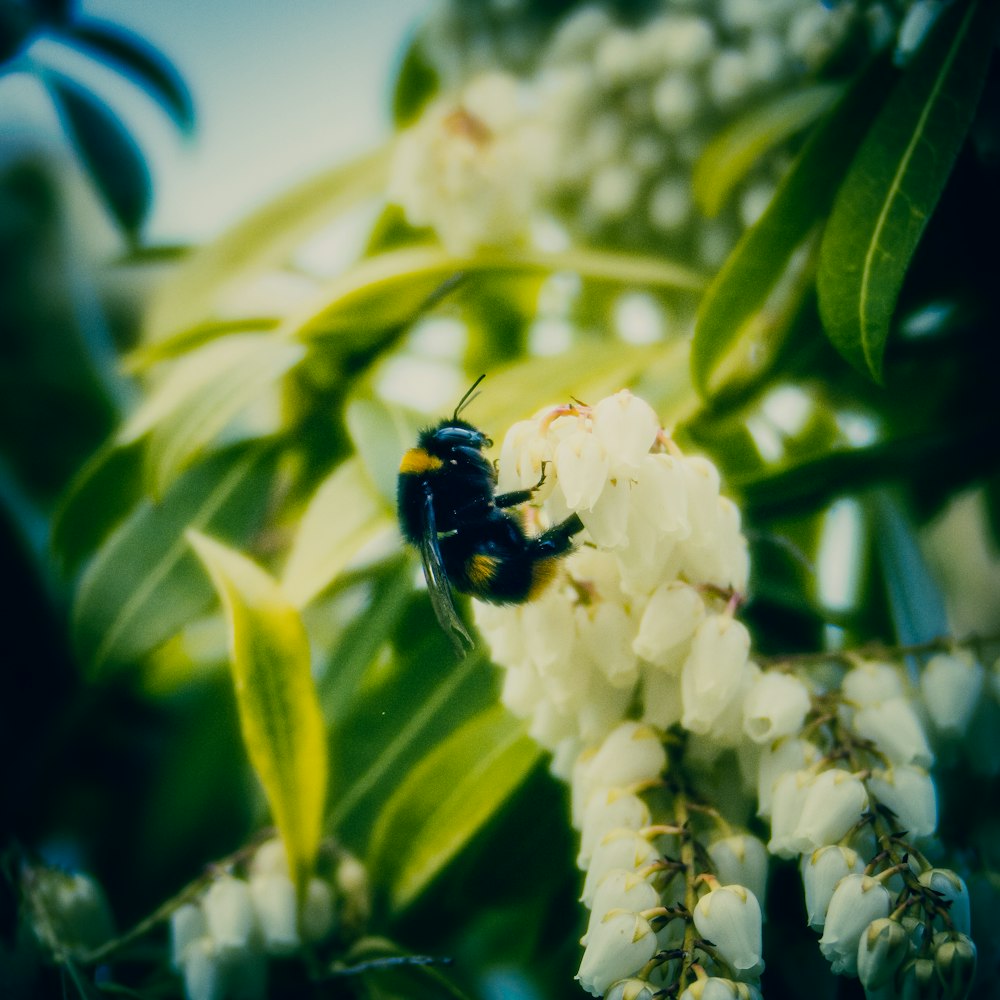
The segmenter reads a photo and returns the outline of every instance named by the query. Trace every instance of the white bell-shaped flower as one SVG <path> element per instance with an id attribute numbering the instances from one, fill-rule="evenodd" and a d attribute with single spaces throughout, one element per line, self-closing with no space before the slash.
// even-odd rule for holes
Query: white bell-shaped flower
<path id="1" fill-rule="evenodd" d="M 831 898 L 838 883 L 848 874 L 861 874 L 865 867 L 865 861 L 859 853 L 850 847 L 830 844 L 802 857 L 800 867 L 809 926 L 815 930 L 823 930 Z"/>
<path id="2" fill-rule="evenodd" d="M 284 874 L 263 874 L 250 876 L 249 887 L 258 926 L 262 935 L 265 949 L 269 954 L 283 955 L 293 953 L 300 945 L 297 921 L 297 906 L 295 888 L 290 878 Z"/>
<path id="3" fill-rule="evenodd" d="M 593 996 L 603 996 L 614 981 L 634 975 L 650 960 L 657 950 L 657 939 L 648 922 L 638 914 L 625 911 L 612 911 L 592 928 L 577 977 L 582 987 Z"/>
<path id="4" fill-rule="evenodd" d="M 800 770 L 784 772 L 776 781 L 771 802 L 771 837 L 767 845 L 770 852 L 780 857 L 791 858 L 800 852 L 797 830 L 808 791 L 813 779 L 812 772 Z"/>
<path id="5" fill-rule="evenodd" d="M 699 899 L 694 909 L 693 918 L 695 926 L 701 936 L 712 941 L 721 957 L 739 974 L 755 977 L 763 970 L 761 912 L 756 896 L 746 887 L 738 885 L 727 885 L 711 890 Z"/>
<path id="6" fill-rule="evenodd" d="M 904 697 L 893 697 L 879 703 L 868 705 L 858 710 L 853 716 L 852 727 L 858 735 L 875 743 L 878 750 L 885 754 L 893 763 L 929 766 L 933 760 L 933 754 L 929 746 L 922 726 L 915 712 Z"/>
<path id="7" fill-rule="evenodd" d="M 782 737 L 791 736 L 800 732 L 810 705 L 810 694 L 805 684 L 796 676 L 778 671 L 763 671 L 752 685 L 744 701 L 743 716 L 743 730 L 755 743 L 769 744 Z"/>
<path id="8" fill-rule="evenodd" d="M 581 845 L 576 864 L 582 869 L 586 869 L 596 844 L 612 829 L 619 828 L 638 830 L 650 824 L 651 818 L 649 807 L 639 797 L 624 790 L 612 788 L 595 792 L 591 797 L 585 810 L 581 830 Z"/>
<path id="9" fill-rule="evenodd" d="M 592 409 L 593 434 L 613 457 L 616 469 L 635 469 L 650 450 L 655 442 L 660 429 L 659 420 L 654 410 L 643 400 L 635 396 L 627 388 L 599 401 Z"/>
<path id="10" fill-rule="evenodd" d="M 290 875 L 285 846 L 281 838 L 275 837 L 264 842 L 258 847 L 250 863 L 250 875 Z"/>
<path id="11" fill-rule="evenodd" d="M 649 981 L 633 978 L 626 978 L 612 984 L 605 994 L 605 1000 L 654 1000 L 657 989 Z"/>
<path id="12" fill-rule="evenodd" d="M 758 766 L 757 785 L 758 815 L 765 817 L 771 816 L 773 805 L 773 795 L 777 782 L 785 773 L 806 769 L 818 759 L 820 755 L 818 748 L 808 741 L 789 737 L 764 747 Z"/>
<path id="13" fill-rule="evenodd" d="M 697 979 L 681 993 L 679 1000 L 761 1000 L 760 990 L 752 984 L 734 981 L 719 977 L 706 977 Z"/>
<path id="14" fill-rule="evenodd" d="M 334 910 L 335 892 L 330 883 L 317 877 L 313 877 L 308 881 L 301 917 L 302 934 L 305 940 L 312 942 L 322 941 L 332 930 L 334 922 Z M 356 898 L 351 904 L 356 908 L 358 902 Z M 341 863 L 340 870 L 345 866 Z"/>
<path id="15" fill-rule="evenodd" d="M 715 840 L 708 847 L 707 851 L 715 867 L 719 882 L 723 885 L 736 884 L 746 886 L 758 900 L 765 899 L 768 870 L 768 857 L 765 845 L 756 837 L 747 833 L 738 833 Z"/>
<path id="16" fill-rule="evenodd" d="M 643 720 L 665 731 L 675 724 L 680 722 L 683 712 L 680 678 L 659 668 L 647 664 L 642 671 L 642 694 Z"/>
<path id="17" fill-rule="evenodd" d="M 970 902 L 968 890 L 964 881 L 959 875 L 950 869 L 934 868 L 919 874 L 919 881 L 942 896 L 946 904 L 950 904 L 948 912 L 955 930 L 966 935 L 971 934 Z"/>
<path id="18" fill-rule="evenodd" d="M 606 873 L 595 893 L 587 932 L 581 942 L 586 946 L 592 927 L 603 919 L 606 914 L 614 910 L 623 910 L 631 912 L 642 912 L 661 905 L 660 895 L 651 883 L 635 872 L 624 869 L 614 869 Z"/>
<path id="19" fill-rule="evenodd" d="M 226 874 L 217 878 L 206 892 L 202 900 L 202 905 L 209 933 L 219 953 L 246 950 L 256 929 L 255 913 L 248 884 L 245 880 Z"/>
<path id="20" fill-rule="evenodd" d="M 748 656 L 750 644 L 749 634 L 743 624 L 726 615 L 714 615 L 704 620 L 698 627 L 693 638 L 690 652 L 682 667 L 681 688 L 684 711 L 681 724 L 692 732 L 705 734 L 728 706 L 739 687 Z"/>
<path id="21" fill-rule="evenodd" d="M 858 822 L 868 806 L 868 796 L 863 783 L 857 776 L 846 770 L 831 768 L 816 775 L 810 783 L 803 802 L 799 820 L 793 833 L 790 845 L 800 852 L 813 851 L 822 846 L 835 843 L 845 836 Z"/>
<path id="22" fill-rule="evenodd" d="M 661 666 L 675 663 L 680 647 L 689 642 L 705 615 L 704 601 L 696 589 L 681 581 L 675 580 L 661 585 L 652 593 L 640 619 L 638 631 L 632 645 L 635 653 L 650 663 Z"/>
<path id="23" fill-rule="evenodd" d="M 569 511 L 592 511 L 601 496 L 607 481 L 610 464 L 609 456 L 603 445 L 591 434 L 581 429 L 558 443 L 553 454 L 553 463 L 558 480 L 558 485 Z"/>
<path id="24" fill-rule="evenodd" d="M 922 768 L 910 765 L 897 765 L 885 770 L 874 770 L 867 784 L 875 800 L 891 809 L 896 815 L 900 826 L 913 838 L 928 836 L 937 829 L 937 804 L 934 784 L 928 772 Z"/>
<path id="25" fill-rule="evenodd" d="M 194 940 L 185 951 L 182 969 L 185 996 L 190 1000 L 223 1000 L 227 994 L 228 980 L 228 971 L 218 953 L 212 938 L 207 936 Z"/>
<path id="26" fill-rule="evenodd" d="M 920 681 L 921 691 L 926 711 L 934 727 L 943 734 L 953 736 L 962 733 L 971 720 L 983 685 L 985 674 L 984 668 L 968 650 L 935 655 L 928 661 L 921 674 Z"/>
<path id="27" fill-rule="evenodd" d="M 615 869 L 622 869 L 635 871 L 657 860 L 660 856 L 658 851 L 647 839 L 631 830 L 620 829 L 611 831 L 596 845 L 585 880 L 581 898 L 588 907 L 592 907 L 594 897 L 598 887 L 609 872 Z"/>
<path id="28" fill-rule="evenodd" d="M 892 980 L 911 947 L 910 936 L 899 921 L 888 918 L 879 918 L 868 925 L 860 937 L 857 964 L 859 978 L 867 993 L 886 985 Z"/>
<path id="29" fill-rule="evenodd" d="M 170 917 L 171 965 L 178 970 L 183 967 L 185 951 L 193 942 L 207 936 L 207 926 L 201 906 L 195 902 L 182 905 L 173 911 Z"/>
<path id="30" fill-rule="evenodd" d="M 821 953 L 831 962 L 832 971 L 836 974 L 857 975 L 857 961 L 860 938 L 871 922 L 888 916 L 891 903 L 890 893 L 877 879 L 863 874 L 849 874 L 840 880 L 831 899 L 820 944 Z"/>
<path id="31" fill-rule="evenodd" d="M 844 699 L 858 707 L 876 704 L 905 694 L 899 667 L 890 664 L 872 661 L 859 664 L 846 673 L 841 684 L 841 689 Z"/>

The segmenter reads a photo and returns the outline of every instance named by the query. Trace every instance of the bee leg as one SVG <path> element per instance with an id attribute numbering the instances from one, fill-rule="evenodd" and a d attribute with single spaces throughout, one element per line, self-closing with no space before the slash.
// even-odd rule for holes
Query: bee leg
<path id="1" fill-rule="evenodd" d="M 536 491 L 541 488 L 546 479 L 546 466 L 550 463 L 543 460 L 540 479 L 534 486 L 524 490 L 513 491 L 495 496 L 493 500 L 493 506 L 502 509 L 520 504 L 529 501 Z"/>
<path id="2" fill-rule="evenodd" d="M 583 529 L 583 523 L 576 514 L 572 514 L 565 520 L 547 530 L 540 535 L 530 540 L 529 545 L 533 552 L 540 556 L 557 556 L 566 552 L 572 547 L 572 537 Z"/>

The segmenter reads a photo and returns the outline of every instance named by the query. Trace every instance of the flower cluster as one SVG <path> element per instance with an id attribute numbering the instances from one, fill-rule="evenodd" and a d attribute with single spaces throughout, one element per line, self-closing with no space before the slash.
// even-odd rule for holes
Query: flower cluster
<path id="1" fill-rule="evenodd" d="M 362 864 L 348 855 L 338 856 L 331 880 L 314 876 L 309 882 L 300 908 L 282 842 L 276 838 L 261 845 L 252 858 L 245 878 L 229 872 L 222 873 L 194 900 L 179 906 L 171 915 L 172 964 L 182 976 L 188 1000 L 219 1000 L 226 997 L 254 998 L 267 996 L 267 957 L 288 956 L 327 939 L 336 928 L 363 919 L 367 905 L 367 880 Z"/>
<path id="2" fill-rule="evenodd" d="M 556 771 L 565 775 L 582 748 L 597 743 L 640 704 L 639 719 L 665 730 L 678 721 L 684 728 L 726 742 L 739 732 L 740 694 L 753 683 L 758 671 L 748 660 L 749 634 L 731 613 L 747 583 L 748 559 L 737 507 L 719 492 L 719 473 L 707 459 L 684 455 L 662 430 L 651 407 L 625 390 L 590 406 L 574 405 L 549 409 L 511 428 L 502 445 L 499 464 L 500 490 L 523 489 L 545 479 L 530 514 L 542 524 L 555 523 L 575 512 L 584 523 L 583 544 L 562 563 L 557 577 L 539 599 L 515 608 L 475 604 L 475 616 L 496 661 L 506 669 L 502 699 L 515 714 L 530 717 L 533 737 L 556 754 Z"/>
<path id="3" fill-rule="evenodd" d="M 761 911 L 759 901 L 766 879 L 766 854 L 762 843 L 748 834 L 729 833 L 714 840 L 702 860 L 713 872 L 696 870 L 695 851 L 700 847 L 687 824 L 675 822 L 682 802 L 663 775 L 669 769 L 662 733 L 645 724 L 624 721 L 597 746 L 580 755 L 574 767 L 571 784 L 574 822 L 582 838 L 578 863 L 586 872 L 582 898 L 591 915 L 582 943 L 585 947 L 577 979 L 592 996 L 650 996 L 653 990 L 678 983 L 682 968 L 691 968 L 697 951 L 703 981 L 754 990 L 764 965 L 761 956 Z M 690 986 L 692 1000 L 705 986 Z"/>
<path id="4" fill-rule="evenodd" d="M 562 20 L 524 73 L 524 60 L 490 59 L 450 80 L 450 88 L 403 137 L 395 161 L 392 193 L 414 225 L 432 225 L 447 246 L 462 251 L 524 238 L 539 215 L 553 218 L 572 233 L 615 238 L 631 244 L 654 238 L 668 251 L 713 268 L 721 263 L 741 229 L 756 220 L 766 206 L 787 161 L 781 153 L 762 159 L 716 218 L 700 217 L 691 196 L 692 171 L 713 137 L 745 109 L 802 81 L 822 64 L 853 29 L 869 31 L 871 27 L 849 3 L 831 11 L 810 0 L 770 3 L 704 0 L 700 3 L 667 2 L 642 23 L 621 23 L 608 7 L 586 4 Z M 430 52 L 446 65 L 455 47 L 442 44 Z"/>

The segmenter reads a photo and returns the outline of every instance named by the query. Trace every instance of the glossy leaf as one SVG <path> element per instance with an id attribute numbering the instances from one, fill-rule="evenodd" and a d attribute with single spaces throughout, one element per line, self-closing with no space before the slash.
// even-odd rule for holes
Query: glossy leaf
<path id="1" fill-rule="evenodd" d="M 697 273 L 681 265 L 663 260 L 609 251 L 573 250 L 558 254 L 482 252 L 471 256 L 457 256 L 436 245 L 408 246 L 363 260 L 348 272 L 328 282 L 317 295 L 316 301 L 299 315 L 290 318 L 284 329 L 289 335 L 304 339 L 335 334 L 354 334 L 397 326 L 412 319 L 425 305 L 428 299 L 448 288 L 456 279 L 483 274 L 546 274 L 557 271 L 571 271 L 590 279 L 630 285 L 677 288 L 690 291 L 700 291 L 705 280 Z"/>
<path id="2" fill-rule="evenodd" d="M 843 356 L 860 370 L 881 382 L 884 352 L 897 299 L 910 262 L 927 221 L 935 207 L 971 123 L 995 41 L 995 28 L 1000 7 L 990 0 L 973 0 L 964 4 L 954 3 L 940 18 L 892 92 L 858 152 L 837 197 L 824 235 L 818 279 L 819 305 L 826 333 Z"/>
<path id="3" fill-rule="evenodd" d="M 184 467 L 230 426 L 236 417 L 266 396 L 276 382 L 305 356 L 305 347 L 271 335 L 247 333 L 231 335 L 211 342 L 178 360 L 121 431 L 117 440 L 125 445 L 149 434 L 147 464 L 154 493 L 160 495 Z"/>
<path id="4" fill-rule="evenodd" d="M 372 833 L 369 867 L 387 885 L 394 908 L 401 909 L 413 902 L 461 849 L 503 805 L 524 780 L 541 757 L 541 748 L 524 733 L 524 726 L 498 705 L 470 720 L 431 750 L 404 780 L 387 803 Z"/>
<path id="5" fill-rule="evenodd" d="M 715 217 L 721 211 L 733 189 L 768 151 L 785 142 L 811 124 L 831 107 L 844 90 L 843 85 L 835 83 L 816 83 L 777 97 L 743 115 L 722 131 L 708 144 L 696 163 L 692 178 L 692 193 L 702 212 L 709 217 Z"/>
<path id="6" fill-rule="evenodd" d="M 763 216 L 745 233 L 706 292 L 699 307 L 691 358 L 693 382 L 703 397 L 716 396 L 729 381 L 745 384 L 757 378 L 783 339 L 811 283 L 812 265 L 817 236 L 852 156 L 879 107 L 892 73 L 887 57 L 875 60 L 810 136 Z"/>
<path id="7" fill-rule="evenodd" d="M 65 572 L 73 573 L 86 558 L 95 551 L 111 531 L 139 501 L 142 493 L 142 449 L 137 443 L 121 446 L 112 442 L 98 450 L 78 473 L 61 499 L 53 518 L 51 533 L 51 547 Z"/>
<path id="8" fill-rule="evenodd" d="M 247 282 L 285 264 L 294 250 L 340 214 L 384 190 L 390 148 L 386 147 L 317 175 L 261 208 L 220 237 L 193 254 L 159 290 L 146 317 L 144 336 L 145 341 L 161 341 L 204 323 L 232 318 L 217 315 L 217 302 L 221 292 L 243 281 Z"/>
<path id="9" fill-rule="evenodd" d="M 60 73 L 47 69 L 40 69 L 39 74 L 51 96 L 64 127 L 107 206 L 125 233 L 134 239 L 149 210 L 152 192 L 149 171 L 140 149 L 115 112 L 98 96 Z"/>
<path id="10" fill-rule="evenodd" d="M 190 93 L 177 71 L 167 58 L 144 39 L 120 25 L 91 18 L 74 20 L 65 28 L 65 41 L 106 62 L 125 70 L 132 79 L 160 104 L 178 127 L 187 133 L 194 126 L 194 110 Z"/>
<path id="11" fill-rule="evenodd" d="M 228 623 L 230 662 L 243 739 L 251 763 L 265 791 L 274 821 L 282 838 L 301 905 L 319 847 L 327 786 L 328 760 L 323 720 L 312 675 L 309 641 L 298 613 L 272 577 L 241 553 L 191 529 L 185 535 L 211 577 L 222 602 Z"/>
<path id="12" fill-rule="evenodd" d="M 393 91 L 392 108 L 393 122 L 400 128 L 405 128 L 417 119 L 421 111 L 439 87 L 439 77 L 433 63 L 426 54 L 424 44 L 419 36 L 412 40 L 406 48 L 399 66 Z"/>
<path id="13" fill-rule="evenodd" d="M 358 551 L 394 523 L 394 517 L 370 482 L 359 460 L 352 458 L 344 462 L 320 484 L 299 520 L 297 530 L 281 577 L 283 590 L 294 606 L 304 607 L 330 585 Z"/>
<path id="14" fill-rule="evenodd" d="M 73 637 L 84 666 L 93 677 L 133 663 L 157 647 L 207 606 L 212 592 L 182 536 L 187 526 L 202 528 L 234 540 L 244 539 L 259 521 L 268 493 L 270 466 L 259 448 L 237 447 L 215 456 L 181 476 L 158 503 L 145 497 L 103 544 L 81 576 L 72 611 Z"/>

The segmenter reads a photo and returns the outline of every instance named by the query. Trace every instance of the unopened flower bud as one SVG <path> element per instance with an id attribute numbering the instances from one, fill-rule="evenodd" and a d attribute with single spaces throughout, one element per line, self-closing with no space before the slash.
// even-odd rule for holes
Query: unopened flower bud
<path id="1" fill-rule="evenodd" d="M 822 772 L 812 780 L 805 795 L 799 820 L 791 839 L 791 846 L 802 853 L 839 841 L 857 824 L 868 805 L 868 797 L 864 785 L 858 777 L 845 770 L 833 768 Z"/>
<path id="2" fill-rule="evenodd" d="M 635 832 L 622 829 L 609 832 L 595 848 L 585 880 L 582 897 L 585 904 L 591 907 L 597 889 L 606 875 L 613 869 L 622 869 L 634 871 L 659 859 L 659 852 L 649 841 Z"/>
<path id="3" fill-rule="evenodd" d="M 255 928 L 255 914 L 247 882 L 229 875 L 222 875 L 215 880 L 205 894 L 202 904 L 209 933 L 218 952 L 239 951 L 247 948 Z"/>
<path id="4" fill-rule="evenodd" d="M 866 864 L 859 853 L 851 848 L 837 845 L 829 845 L 803 856 L 801 860 L 801 871 L 809 926 L 815 930 L 823 930 L 831 899 L 837 885 L 846 875 L 863 873 Z"/>
<path id="5" fill-rule="evenodd" d="M 925 767 L 932 763 L 933 757 L 921 724 L 909 703 L 903 697 L 896 697 L 876 704 L 863 707 L 854 714 L 852 727 L 859 736 L 873 741 L 879 751 L 885 754 L 891 762 L 901 764 L 915 764 Z"/>
<path id="6" fill-rule="evenodd" d="M 759 839 L 749 834 L 744 833 L 733 835 L 715 840 L 708 848 L 708 853 L 716 869 L 720 884 L 726 885 L 736 884 L 746 886 L 760 900 L 765 898 L 768 869 L 768 859 L 766 847 Z"/>
<path id="7" fill-rule="evenodd" d="M 919 882 L 938 893 L 944 905 L 948 905 L 948 913 L 955 930 L 968 936 L 971 929 L 969 894 L 964 880 L 951 869 L 931 869 L 919 874 Z"/>
<path id="8" fill-rule="evenodd" d="M 328 935 L 333 927 L 334 913 L 334 894 L 331 885 L 323 879 L 312 877 L 307 885 L 301 919 L 303 936 L 307 941 L 314 942 L 320 941 Z"/>
<path id="9" fill-rule="evenodd" d="M 640 979 L 631 978 L 620 980 L 612 984 L 605 995 L 605 1000 L 653 1000 L 656 990 L 648 981 Z"/>
<path id="10" fill-rule="evenodd" d="M 866 990 L 875 990 L 889 982 L 909 953 L 910 939 L 908 932 L 898 921 L 887 918 L 880 918 L 871 922 L 861 936 L 858 952 L 858 976 Z"/>
<path id="11" fill-rule="evenodd" d="M 596 845 L 610 830 L 617 828 L 638 830 L 650 824 L 651 819 L 649 807 L 637 796 L 622 790 L 613 788 L 595 792 L 586 807 L 581 828 L 581 845 L 577 860 L 580 869 L 586 869 Z"/>
<path id="12" fill-rule="evenodd" d="M 903 1000 L 929 1000 L 940 996 L 940 986 L 937 980 L 935 964 L 932 959 L 917 957 L 908 960 L 903 964 L 897 979 L 897 995 Z"/>
<path id="13" fill-rule="evenodd" d="M 657 950 L 657 939 L 647 920 L 637 914 L 625 911 L 608 913 L 603 920 L 592 929 L 581 963 L 577 978 L 583 988 L 593 996 L 603 996 L 612 983 L 635 974 L 650 960 Z"/>
<path id="14" fill-rule="evenodd" d="M 804 683 L 795 676 L 777 671 L 763 671 L 752 685 L 744 701 L 743 711 L 744 715 L 743 730 L 757 744 L 771 743 L 780 738 L 793 735 L 800 731 L 810 706 L 810 694 Z"/>
<path id="15" fill-rule="evenodd" d="M 968 724 L 975 709 L 984 680 L 985 672 L 982 666 L 968 650 L 962 650 L 951 653 L 938 654 L 928 661 L 920 677 L 920 686 L 927 713 L 936 729 L 941 733 L 952 736 L 961 733 Z"/>
<path id="16" fill-rule="evenodd" d="M 712 941 L 723 960 L 739 975 L 758 976 L 764 967 L 762 952 L 761 910 L 756 896 L 744 886 L 728 885 L 711 890 L 699 899 L 693 914 L 694 924 L 701 936 Z"/>
<path id="17" fill-rule="evenodd" d="M 852 669 L 844 676 L 841 687 L 842 694 L 845 700 L 858 707 L 882 703 L 888 699 L 901 696 L 904 692 L 899 668 L 886 663 L 869 661 L 860 664 Z"/>
<path id="18" fill-rule="evenodd" d="M 580 943 L 586 944 L 592 929 L 596 924 L 603 920 L 606 914 L 614 910 L 623 910 L 631 912 L 641 912 L 661 905 L 660 896 L 654 886 L 634 872 L 624 869 L 613 869 L 606 873 L 595 891 L 592 903 L 592 909 L 587 932 Z"/>
<path id="19" fill-rule="evenodd" d="M 681 994 L 679 1000 L 760 1000 L 760 992 L 753 985 L 718 977 L 706 977 L 697 979 Z"/>
<path id="20" fill-rule="evenodd" d="M 369 918 L 371 907 L 371 893 L 367 869 L 357 858 L 345 852 L 338 860 L 334 874 L 335 893 L 340 899 L 340 919 L 347 926 L 356 930 L 361 928 Z"/>
<path id="21" fill-rule="evenodd" d="M 968 995 L 975 976 L 977 961 L 977 950 L 973 941 L 965 934 L 957 932 L 940 932 L 934 936 L 934 962 L 939 980 L 944 989 L 944 1000 L 960 1000 Z"/>
<path id="22" fill-rule="evenodd" d="M 891 902 L 888 890 L 875 878 L 862 874 L 849 874 L 839 881 L 831 899 L 820 944 L 823 955 L 830 961 L 833 972 L 857 976 L 857 963 L 860 938 L 872 921 L 888 916 Z"/>

